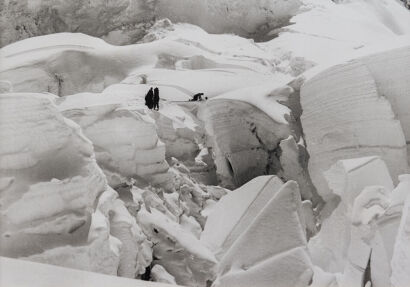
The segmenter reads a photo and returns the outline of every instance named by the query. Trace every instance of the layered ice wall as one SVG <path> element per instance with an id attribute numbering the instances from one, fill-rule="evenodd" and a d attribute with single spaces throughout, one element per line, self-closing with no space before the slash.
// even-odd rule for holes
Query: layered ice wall
<path id="1" fill-rule="evenodd" d="M 2 196 L 1 255 L 22 258 L 85 270 L 117 275 L 118 266 L 123 260 L 120 250 L 124 247 L 132 248 L 139 254 L 146 238 L 135 226 L 135 222 L 124 221 L 124 216 L 111 222 L 109 214 L 117 219 L 122 202 L 117 200 L 118 194 L 108 186 L 104 175 L 96 162 L 92 144 L 83 134 L 78 125 L 62 116 L 52 102 L 53 97 L 42 94 L 2 94 L 0 98 L 1 104 L 1 120 L 0 129 L 2 138 L 0 171 Z M 150 253 L 127 261 L 132 265 L 134 276 L 144 272 L 146 267 L 150 262 Z M 111 223 L 114 227 L 121 222 L 124 224 L 121 230 L 132 230 L 137 241 L 129 243 L 123 237 L 117 238 L 113 237 Z"/>
<path id="2" fill-rule="evenodd" d="M 83 93 L 69 96 L 59 99 L 59 108 L 63 115 L 77 122 L 82 128 L 84 133 L 93 143 L 98 163 L 106 175 L 111 186 L 115 187 L 123 183 L 130 182 L 132 178 L 138 180 L 143 184 L 160 185 L 169 188 L 172 184 L 172 177 L 166 174 L 169 167 L 165 159 L 165 146 L 158 137 L 155 122 L 147 113 L 144 108 L 143 97 L 134 86 L 120 84 L 111 86 L 100 94 Z"/>
<path id="3" fill-rule="evenodd" d="M 2 140 L 1 151 L 2 203 L 2 227 L 1 244 L 4 255 L 19 257 L 39 253 L 56 246 L 73 244 L 80 245 L 86 243 L 95 202 L 98 196 L 107 189 L 106 179 L 96 163 L 91 142 L 86 139 L 77 125 L 61 116 L 51 101 L 49 96 L 34 94 L 1 94 L 1 134 Z M 45 236 L 49 238 L 46 242 L 42 241 Z"/>
<path id="4" fill-rule="evenodd" d="M 319 73 L 306 81 L 302 87 L 300 96 L 303 112 L 301 119 L 308 151 L 310 155 L 309 170 L 314 184 L 323 197 L 331 196 L 328 192 L 327 186 L 322 173 L 339 159 L 373 155 L 379 155 L 387 164 L 394 180 L 396 180 L 397 176 L 408 171 L 408 163 L 406 143 L 406 132 L 408 128 L 407 113 L 403 109 L 407 101 L 405 94 L 408 89 L 406 81 L 402 78 L 401 73 L 405 74 L 406 68 L 409 64 L 408 57 L 409 47 L 398 48 L 362 58 L 357 58 L 342 64 L 336 65 Z M 393 64 L 398 78 L 393 81 L 389 80 L 393 70 L 385 79 L 380 73 L 384 66 L 388 67 Z"/>
<path id="5" fill-rule="evenodd" d="M 243 184 L 258 175 L 277 173 L 281 167 L 275 151 L 280 140 L 287 137 L 291 132 L 289 126 L 285 123 L 281 122 L 277 122 L 250 104 L 242 101 L 225 99 L 221 98 L 210 101 L 207 105 L 206 117 L 205 122 L 212 139 L 212 148 L 215 155 L 215 162 L 220 183 L 226 186 L 235 187 Z"/>

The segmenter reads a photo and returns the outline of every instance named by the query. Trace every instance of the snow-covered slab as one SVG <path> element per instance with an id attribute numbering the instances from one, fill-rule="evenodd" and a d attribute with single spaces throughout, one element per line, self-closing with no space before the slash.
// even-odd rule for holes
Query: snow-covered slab
<path id="1" fill-rule="evenodd" d="M 81 286 L 94 287 L 139 287 L 155 287 L 178 286 L 167 284 L 130 279 L 83 271 L 60 267 L 50 265 L 8 258 L 4 257 L 0 257 L 0 285 L 6 287 L 53 287 L 57 286 L 64 287 L 77 287 Z"/>
<path id="2" fill-rule="evenodd" d="M 219 201 L 213 208 L 212 212 L 208 217 L 204 230 L 201 236 L 201 241 L 208 246 L 220 258 L 240 235 L 255 218 L 258 213 L 265 205 L 276 193 L 283 184 L 281 180 L 275 176 L 261 176 L 252 180 L 236 190 L 230 192 Z"/>
<path id="3" fill-rule="evenodd" d="M 305 223 L 301 211 L 301 201 L 297 183 L 293 181 L 289 181 L 280 188 L 258 213 L 254 219 L 230 246 L 218 265 L 218 275 L 214 286 L 308 286 L 313 274 L 312 268 L 306 245 Z"/>

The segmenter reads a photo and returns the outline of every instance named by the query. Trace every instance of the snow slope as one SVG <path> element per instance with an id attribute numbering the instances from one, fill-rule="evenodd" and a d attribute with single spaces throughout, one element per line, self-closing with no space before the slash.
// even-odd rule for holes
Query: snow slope
<path id="1" fill-rule="evenodd" d="M 175 286 L 177 285 L 172 285 L 122 278 L 89 272 L 71 269 L 14 259 L 4 257 L 0 257 L 0 267 L 1 271 L 0 284 L 3 286 L 28 287 L 50 287 L 59 286 L 63 287 L 80 286 L 98 286 L 105 287 L 120 286 L 133 286 L 156 287 Z M 24 277 L 20 275 L 24 273 Z"/>

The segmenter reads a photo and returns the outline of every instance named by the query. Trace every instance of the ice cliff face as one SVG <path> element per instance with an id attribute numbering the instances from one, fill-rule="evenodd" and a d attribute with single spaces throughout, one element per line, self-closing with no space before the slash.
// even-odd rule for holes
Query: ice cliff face
<path id="1" fill-rule="evenodd" d="M 1 2 L 1 46 L 30 37 L 62 32 L 79 32 L 98 37 L 104 37 L 108 42 L 116 44 L 125 44 L 134 43 L 145 35 L 146 31 L 156 19 L 168 18 L 175 22 L 183 22 L 195 24 L 212 33 L 222 33 L 231 32 L 247 37 L 264 37 L 273 29 L 284 24 L 295 14 L 301 4 L 299 0 L 285 1 L 244 1 L 238 2 L 226 0 L 206 1 L 181 0 L 170 2 L 166 0 L 155 1 L 151 0 L 94 1 L 88 1 L 78 0 L 74 2 L 54 1 L 17 1 L 13 0 Z"/>
<path id="2" fill-rule="evenodd" d="M 1 172 L 2 210 L 1 249 L 2 255 L 14 257 L 25 257 L 30 260 L 45 262 L 65 266 L 110 274 L 117 274 L 118 263 L 123 259 L 119 254 L 120 246 L 129 244 L 113 236 L 111 228 L 123 221 L 122 219 L 110 222 L 109 213 L 116 214 L 123 203 L 117 200 L 118 194 L 107 185 L 105 177 L 96 162 L 92 144 L 83 134 L 79 126 L 62 116 L 52 102 L 52 97 L 39 94 L 1 94 L 1 101 L 1 133 L 3 138 L 18 144 L 12 144 L 2 141 Z M 131 246 L 138 254 L 146 237 L 137 229 L 133 233 L 141 238 Z M 135 260 L 134 264 L 141 264 L 143 272 L 150 261 L 149 257 Z M 130 230 L 135 223 L 127 223 L 122 229 Z"/>
<path id="3" fill-rule="evenodd" d="M 309 168 L 315 186 L 322 192 L 322 196 L 326 198 L 326 184 L 322 175 L 322 171 L 330 167 L 336 160 L 353 156 L 380 155 L 385 161 L 395 180 L 399 174 L 408 172 L 408 155 L 406 145 L 408 141 L 407 130 L 408 124 L 406 114 L 402 107 L 406 105 L 407 97 L 403 96 L 407 83 L 401 77 L 402 73 L 398 73 L 397 80 L 391 81 L 392 74 L 391 65 L 403 68 L 409 64 L 407 55 L 409 50 L 408 46 L 386 52 L 382 52 L 356 59 L 337 65 L 322 72 L 305 82 L 301 89 L 301 104 L 303 109 L 302 124 L 308 151 L 310 155 Z M 391 71 L 388 76 L 381 76 L 382 70 L 386 72 L 385 68 Z M 349 106 L 348 111 L 345 107 Z"/>

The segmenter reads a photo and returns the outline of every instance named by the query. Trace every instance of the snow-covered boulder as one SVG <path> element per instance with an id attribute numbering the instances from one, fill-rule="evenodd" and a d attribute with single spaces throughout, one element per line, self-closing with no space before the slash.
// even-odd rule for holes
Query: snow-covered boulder
<path id="1" fill-rule="evenodd" d="M 265 200 L 263 208 L 251 210 L 258 212 L 250 223 L 245 226 L 243 231 L 226 251 L 218 266 L 218 276 L 215 282 L 214 286 L 297 286 L 309 286 L 313 273 L 309 256 L 306 245 L 305 223 L 301 210 L 301 202 L 297 182 L 289 181 L 278 189 L 270 199 Z M 227 223 L 223 216 L 220 220 Z M 233 202 L 231 207 L 236 206 Z"/>

